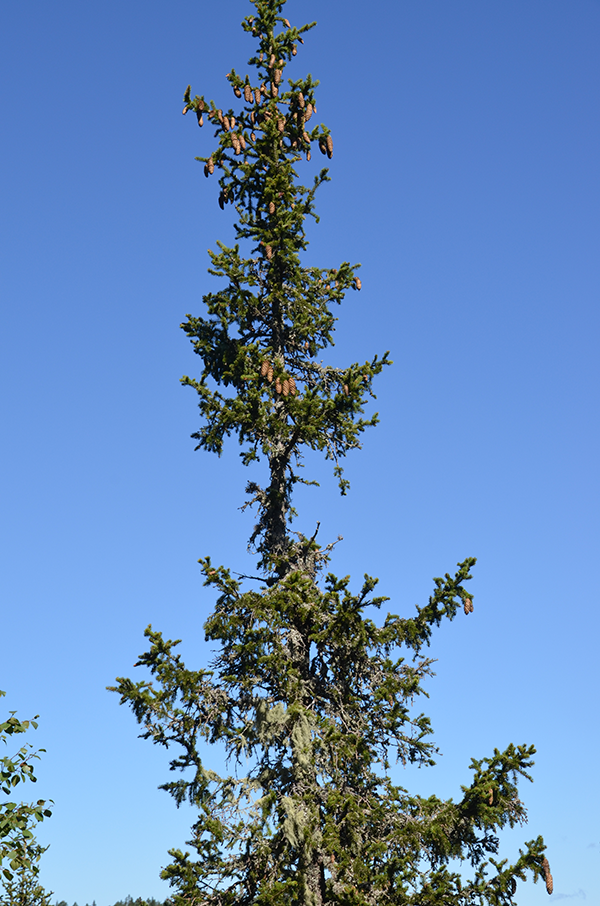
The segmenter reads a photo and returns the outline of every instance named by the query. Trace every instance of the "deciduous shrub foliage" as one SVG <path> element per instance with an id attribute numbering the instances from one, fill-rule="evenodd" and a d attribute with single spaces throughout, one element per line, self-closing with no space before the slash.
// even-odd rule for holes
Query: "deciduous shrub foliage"
<path id="1" fill-rule="evenodd" d="M 204 296 L 205 311 L 182 325 L 201 361 L 200 376 L 182 380 L 196 391 L 202 422 L 195 437 L 201 449 L 220 453 L 228 436 L 238 436 L 243 464 L 252 468 L 246 505 L 256 508 L 256 523 L 250 542 L 258 556 L 257 578 L 241 578 L 206 557 L 200 561 L 206 585 L 216 590 L 217 603 L 204 628 L 217 653 L 208 668 L 188 669 L 172 642 L 148 626 L 149 649 L 138 660 L 151 672 L 152 681 L 119 678 L 114 688 L 131 707 L 147 738 L 174 751 L 171 768 L 181 775 L 164 785 L 178 804 L 189 801 L 198 811 L 186 852 L 171 850 L 171 861 L 161 874 L 173 886 L 175 904 L 290 906 L 294 904 L 445 904 L 513 904 L 518 880 L 550 878 L 542 837 L 530 841 L 510 860 L 498 857 L 498 830 L 526 820 L 517 785 L 531 767 L 534 746 L 514 745 L 471 763 L 472 775 L 457 800 L 415 796 L 390 779 L 391 760 L 430 766 L 436 753 L 429 719 L 414 706 L 433 662 L 425 653 L 435 627 L 474 607 L 467 588 L 475 558 L 459 562 L 456 574 L 435 579 L 432 597 L 411 616 L 372 617 L 387 599 L 374 595 L 376 581 L 366 575 L 360 589 L 326 571 L 333 546 L 291 529 L 295 484 L 309 481 L 300 470 L 306 450 L 321 451 L 331 463 L 343 494 L 348 488 L 341 461 L 378 417 L 362 417 L 373 383 L 388 361 L 387 355 L 337 368 L 316 359 L 332 343 L 335 305 L 361 286 L 356 266 L 345 261 L 326 268 L 303 265 L 306 217 L 315 217 L 315 193 L 328 179 L 328 169 L 319 170 L 308 188 L 298 176 L 314 150 L 331 159 L 334 145 L 329 128 L 317 122 L 316 81 L 288 76 L 286 71 L 314 24 L 297 27 L 282 16 L 283 1 L 253 0 L 254 11 L 241 24 L 255 45 L 247 74 L 232 69 L 227 76 L 234 106 L 218 105 L 186 89 L 183 112 L 214 129 L 214 142 L 204 138 L 207 202 L 217 194 L 220 208 L 232 203 L 237 213 L 235 244 L 210 253 L 210 273 L 223 279 L 222 289 Z M 204 765 L 207 743 L 224 746 L 229 760 L 219 774 Z M 267 482 L 258 484 L 254 462 L 266 462 Z"/>

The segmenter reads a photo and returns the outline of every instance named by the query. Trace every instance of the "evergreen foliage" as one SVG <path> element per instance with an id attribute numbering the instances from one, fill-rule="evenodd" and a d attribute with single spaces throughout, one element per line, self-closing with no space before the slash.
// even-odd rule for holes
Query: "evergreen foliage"
<path id="1" fill-rule="evenodd" d="M 378 417 L 362 417 L 375 378 L 388 362 L 387 355 L 339 368 L 317 361 L 317 354 L 332 344 L 333 306 L 362 285 L 349 261 L 330 268 L 304 267 L 300 258 L 306 248 L 305 219 L 315 215 L 315 192 L 330 177 L 322 168 L 309 188 L 300 184 L 297 169 L 315 145 L 330 159 L 334 146 L 327 126 L 314 124 L 317 83 L 309 76 L 284 82 L 283 73 L 312 25 L 294 27 L 282 15 L 283 1 L 252 0 L 255 10 L 242 24 L 258 46 L 249 63 L 254 75 L 227 74 L 239 108 L 225 110 L 186 89 L 184 110 L 215 127 L 216 146 L 200 159 L 208 179 L 218 170 L 219 207 L 232 202 L 237 212 L 236 244 L 210 253 L 210 272 L 224 279 L 224 289 L 205 295 L 205 316 L 189 316 L 183 326 L 203 364 L 200 376 L 182 380 L 196 391 L 203 425 L 195 435 L 199 448 L 220 453 L 228 435 L 238 436 L 244 466 L 266 459 L 269 475 L 264 487 L 250 480 L 247 504 L 258 509 L 251 544 L 257 552 L 259 578 L 240 577 L 206 557 L 200 561 L 206 585 L 217 590 L 217 603 L 204 628 L 217 653 L 209 669 L 187 669 L 173 642 L 148 626 L 149 649 L 138 660 L 151 671 L 152 682 L 118 678 L 115 690 L 132 709 L 147 739 L 176 751 L 170 767 L 182 776 L 164 785 L 178 804 L 188 801 L 199 811 L 186 852 L 175 849 L 161 876 L 172 884 L 174 904 L 196 903 L 208 906 L 366 904 L 465 906 L 515 904 L 516 880 L 549 878 L 542 837 L 527 842 L 512 863 L 498 857 L 498 830 L 527 820 L 517 783 L 529 775 L 534 746 L 518 745 L 471 763 L 473 774 L 457 801 L 412 795 L 389 777 L 391 759 L 427 767 L 436 756 L 429 719 L 414 706 L 433 662 L 425 653 L 435 627 L 474 607 L 466 587 L 475 558 L 459 562 L 456 574 L 435 579 L 430 600 L 410 618 L 389 614 L 376 623 L 371 614 L 387 600 L 374 595 L 376 580 L 366 576 L 359 591 L 325 570 L 333 545 L 291 530 L 292 496 L 307 449 L 321 451 L 332 463 L 343 494 L 348 488 L 341 461 Z M 205 744 L 220 743 L 228 754 L 226 769 L 218 774 L 203 764 Z"/>

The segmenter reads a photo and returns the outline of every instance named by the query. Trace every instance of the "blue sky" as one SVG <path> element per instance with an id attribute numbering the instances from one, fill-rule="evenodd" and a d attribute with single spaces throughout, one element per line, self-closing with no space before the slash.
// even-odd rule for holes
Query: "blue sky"
<path id="1" fill-rule="evenodd" d="M 530 824 L 504 837 L 503 854 L 510 858 L 524 840 L 544 834 L 555 881 L 554 898 L 600 902 L 597 759 L 598 733 L 598 449 L 600 161 L 600 4 L 594 0 L 373 0 L 368 5 L 331 0 L 289 0 L 284 12 L 295 24 L 318 20 L 296 59 L 295 71 L 321 79 L 317 120 L 330 126 L 336 147 L 306 262 L 326 266 L 361 261 L 363 289 L 342 305 L 333 362 L 361 361 L 388 348 L 395 364 L 379 378 L 380 427 L 365 434 L 364 449 L 346 460 L 351 494 L 340 500 L 329 470 L 314 461 L 323 486 L 300 494 L 298 528 L 311 533 L 318 519 L 323 542 L 344 535 L 331 565 L 334 572 L 377 575 L 392 611 L 409 614 L 432 590 L 432 580 L 469 555 L 479 557 L 472 584 L 475 610 L 435 634 L 431 654 L 438 659 L 427 706 L 443 756 L 433 770 L 397 775 L 418 792 L 458 796 L 470 762 L 512 742 L 536 744 L 535 783 L 522 789 Z M 249 3 L 33 2 L 4 4 L 0 13 L 3 139 L 0 149 L 2 184 L 2 557 L 2 707 L 41 718 L 32 742 L 45 747 L 36 793 L 56 800 L 54 816 L 43 828 L 43 882 L 61 899 L 105 906 L 126 895 L 165 897 L 169 888 L 157 877 L 170 847 L 183 845 L 193 816 L 156 788 L 168 778 L 166 755 L 138 738 L 134 718 L 105 687 L 133 670 L 147 623 L 179 639 L 190 666 L 207 663 L 202 625 L 214 602 L 195 561 L 202 555 L 244 572 L 252 517 L 239 511 L 247 478 L 233 446 L 220 459 L 195 452 L 189 435 L 199 427 L 194 395 L 178 378 L 199 368 L 178 325 L 212 287 L 206 249 L 232 239 L 232 214 L 218 209 L 216 188 L 193 158 L 211 148 L 210 131 L 181 116 L 184 86 L 228 106 L 235 100 L 224 77 L 232 66 L 243 73 L 253 45 L 239 27 Z M 519 906 L 546 902 L 544 888 L 520 885 Z M 319 155 L 303 169 L 307 181 L 322 163 Z"/>

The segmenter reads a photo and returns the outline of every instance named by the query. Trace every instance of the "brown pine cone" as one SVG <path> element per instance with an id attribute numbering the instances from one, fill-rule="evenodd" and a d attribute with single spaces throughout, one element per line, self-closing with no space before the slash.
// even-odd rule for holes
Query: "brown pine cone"
<path id="1" fill-rule="evenodd" d="M 311 152 L 309 149 L 307 152 L 306 158 L 307 156 L 307 161 L 310 161 L 311 159 Z"/>
<path id="2" fill-rule="evenodd" d="M 280 133 L 283 133 L 285 130 L 285 119 L 281 118 L 280 117 L 277 121 L 277 128 Z"/>
<path id="3" fill-rule="evenodd" d="M 296 56 L 297 52 L 297 48 L 296 45 L 293 45 L 292 48 L 292 55 L 295 56 Z"/>
<path id="4" fill-rule="evenodd" d="M 258 106 L 261 102 L 261 94 L 260 89 L 256 88 L 254 91 L 254 93 L 255 102 Z"/>
<path id="5" fill-rule="evenodd" d="M 282 72 L 279 68 L 274 71 L 274 81 L 276 85 L 280 85 L 279 84 L 281 80 Z"/>
<path id="6" fill-rule="evenodd" d="M 244 85 L 244 98 L 246 102 L 247 103 L 251 103 L 253 99 L 253 95 L 252 90 L 249 84 Z"/>
<path id="7" fill-rule="evenodd" d="M 289 392 L 289 379 L 285 378 L 282 384 L 282 388 L 283 394 L 284 396 L 288 396 Z"/>
<path id="8" fill-rule="evenodd" d="M 226 131 L 230 131 L 230 124 L 228 116 L 224 116 L 223 119 L 223 126 Z"/>
<path id="9" fill-rule="evenodd" d="M 269 61 L 268 68 L 272 69 L 275 63 L 276 58 L 275 54 L 271 53 Z"/>
<path id="10" fill-rule="evenodd" d="M 272 365 L 269 364 L 267 371 L 267 380 L 268 380 L 270 384 L 273 380 L 273 369 Z"/>
<path id="11" fill-rule="evenodd" d="M 275 210 L 275 206 L 274 202 L 270 201 L 268 206 L 269 214 L 274 214 Z"/>
<path id="12" fill-rule="evenodd" d="M 343 392 L 345 396 L 348 396 L 349 392 L 349 389 L 347 384 L 344 384 L 343 387 Z"/>
<path id="13" fill-rule="evenodd" d="M 491 806 L 493 803 L 493 788 L 490 788 L 488 798 L 488 804 Z"/>
<path id="14" fill-rule="evenodd" d="M 234 93 L 237 98 L 241 98 L 242 93 L 239 87 L 236 86 L 234 89 Z"/>
<path id="15" fill-rule="evenodd" d="M 183 116 L 184 114 L 185 116 L 188 111 L 189 107 L 187 105 L 183 108 L 182 112 Z"/>
<path id="16" fill-rule="evenodd" d="M 326 136 L 326 144 L 327 156 L 331 159 L 333 152 L 333 143 L 331 135 Z"/>
<path id="17" fill-rule="evenodd" d="M 327 153 L 327 147 L 326 143 L 324 139 L 320 139 L 319 142 L 319 148 L 322 154 L 326 155 Z"/>
<path id="18" fill-rule="evenodd" d="M 297 95 L 298 104 L 301 109 L 304 109 L 305 105 L 305 101 L 304 96 L 302 92 L 299 92 L 298 97 Z"/>
<path id="19" fill-rule="evenodd" d="M 196 109 L 201 112 L 205 110 L 205 103 L 203 99 L 199 99 L 196 105 Z"/>
<path id="20" fill-rule="evenodd" d="M 266 255 L 267 259 L 271 259 L 273 254 L 273 250 L 271 246 L 267 244 L 266 249 Z"/>
<path id="21" fill-rule="evenodd" d="M 239 141 L 243 151 L 247 150 L 246 149 L 246 142 L 245 137 L 243 133 L 240 133 L 239 137 Z"/>
<path id="22" fill-rule="evenodd" d="M 214 173 L 214 162 L 212 156 L 208 160 L 207 164 L 208 170 L 211 175 Z"/>
<path id="23" fill-rule="evenodd" d="M 219 121 L 219 122 L 223 123 L 223 116 L 222 111 L 223 110 L 219 109 L 217 111 L 217 117 Z"/>
<path id="24" fill-rule="evenodd" d="M 297 390 L 295 381 L 293 377 L 292 376 L 289 380 L 289 389 L 291 394 L 294 395 L 296 394 Z"/>
<path id="25" fill-rule="evenodd" d="M 279 379 L 277 377 L 275 384 L 275 389 L 278 394 L 282 394 L 282 385 Z"/>
<path id="26" fill-rule="evenodd" d="M 202 113 L 198 113 L 197 115 L 197 119 L 199 127 L 202 127 L 203 123 L 203 118 Z"/>
<path id="27" fill-rule="evenodd" d="M 309 102 L 306 106 L 304 117 L 305 122 L 309 121 L 312 115 L 313 111 L 313 105 Z"/>
<path id="28" fill-rule="evenodd" d="M 286 17 L 285 19 L 284 17 L 283 22 L 289 30 L 290 26 L 291 28 L 289 20 Z"/>
<path id="29" fill-rule="evenodd" d="M 356 289 L 360 291 L 362 286 L 362 282 L 361 282 L 360 278 L 356 277 L 354 280 L 354 282 Z"/>
<path id="30" fill-rule="evenodd" d="M 271 93 L 273 97 L 277 97 L 278 95 L 278 88 L 276 84 L 272 82 L 271 87 Z"/>
<path id="31" fill-rule="evenodd" d="M 268 361 L 264 359 L 261 365 L 260 373 L 262 377 L 266 376 L 270 366 Z"/>

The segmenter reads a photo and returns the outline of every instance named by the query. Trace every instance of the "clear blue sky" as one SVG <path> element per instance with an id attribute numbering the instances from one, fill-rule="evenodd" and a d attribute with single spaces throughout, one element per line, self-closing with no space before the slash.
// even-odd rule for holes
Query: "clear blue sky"
<path id="1" fill-rule="evenodd" d="M 471 554 L 479 558 L 472 584 L 475 611 L 438 631 L 430 653 L 439 659 L 428 705 L 443 756 L 435 769 L 397 778 L 419 791 L 458 796 L 471 761 L 511 742 L 536 744 L 535 783 L 522 789 L 530 824 L 504 839 L 503 854 L 511 858 L 521 841 L 544 834 L 555 879 L 555 897 L 600 903 L 598 668 L 599 431 L 600 3 L 595 0 L 377 0 L 290 0 L 284 12 L 295 23 L 319 21 L 296 59 L 296 71 L 321 79 L 317 119 L 331 127 L 336 147 L 306 262 L 324 265 L 361 261 L 363 287 L 342 308 L 333 362 L 361 360 L 388 348 L 395 363 L 379 380 L 380 427 L 365 434 L 364 450 L 347 459 L 350 497 L 340 500 L 329 472 L 318 465 L 324 486 L 301 495 L 299 528 L 309 532 L 320 519 L 323 542 L 344 535 L 331 566 L 339 574 L 376 575 L 393 611 L 408 614 L 431 593 L 432 580 Z M 220 459 L 195 452 L 189 436 L 199 425 L 193 391 L 179 387 L 179 376 L 199 368 L 178 325 L 212 287 L 206 249 L 232 239 L 232 214 L 219 212 L 215 185 L 192 158 L 211 148 L 210 132 L 181 115 L 184 86 L 228 106 L 235 101 L 224 75 L 233 66 L 243 74 L 253 44 L 238 25 L 251 8 L 247 2 L 32 2 L 3 4 L 0 13 L 3 139 L 0 149 L 2 184 L 2 542 L 0 687 L 9 693 L 1 706 L 41 720 L 33 741 L 46 748 L 35 793 L 55 799 L 55 814 L 44 828 L 43 882 L 61 899 L 105 906 L 126 895 L 165 897 L 169 888 L 157 878 L 169 847 L 183 845 L 192 817 L 156 788 L 168 778 L 166 755 L 138 738 L 135 720 L 104 687 L 132 670 L 148 623 L 178 638 L 190 665 L 203 666 L 208 658 L 201 627 L 215 600 L 202 585 L 197 558 L 206 555 L 244 572 L 251 517 L 239 512 L 247 476 L 233 447 Z M 520 885 L 519 906 L 546 903 L 544 886 Z M 308 181 L 322 161 L 319 154 L 304 170 Z"/>

